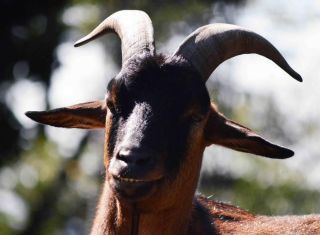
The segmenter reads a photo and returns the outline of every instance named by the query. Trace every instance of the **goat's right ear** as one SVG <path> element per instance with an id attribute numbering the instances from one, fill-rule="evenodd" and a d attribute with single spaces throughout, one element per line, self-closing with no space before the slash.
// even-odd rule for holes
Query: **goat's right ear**
<path id="1" fill-rule="evenodd" d="M 72 106 L 55 109 L 48 111 L 31 111 L 26 113 L 26 116 L 37 122 L 57 127 L 72 128 L 90 129 L 97 128 L 104 128 L 105 126 L 106 112 L 107 114 L 106 108 L 105 101 L 96 101 L 78 104 Z"/>
<path id="2" fill-rule="evenodd" d="M 228 119 L 218 112 L 215 106 L 212 104 L 209 117 L 207 123 L 205 133 L 205 137 L 208 142 L 208 145 L 215 144 L 243 152 L 259 155 L 271 158 L 284 159 L 293 156 L 294 152 L 291 150 L 272 143 L 271 143 L 248 128 L 247 128 Z"/>

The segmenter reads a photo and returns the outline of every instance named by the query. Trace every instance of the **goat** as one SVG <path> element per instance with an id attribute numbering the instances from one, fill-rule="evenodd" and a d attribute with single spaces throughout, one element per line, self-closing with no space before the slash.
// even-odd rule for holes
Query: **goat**
<path id="1" fill-rule="evenodd" d="M 293 151 L 270 142 L 249 129 L 226 118 L 210 100 L 205 82 L 218 65 L 229 58 L 246 53 L 256 53 L 270 59 L 298 81 L 302 81 L 301 76 L 292 69 L 277 49 L 263 37 L 246 29 L 234 25 L 224 24 L 210 24 L 199 28 L 186 38 L 173 55 L 167 57 L 156 54 L 153 36 L 152 22 L 145 12 L 134 10 L 123 10 L 115 13 L 108 17 L 88 35 L 76 42 L 75 46 L 80 46 L 106 33 L 113 32 L 120 36 L 122 51 L 122 69 L 108 84 L 105 99 L 42 112 L 35 111 L 25 113 L 28 117 L 40 123 L 64 128 L 105 128 L 104 164 L 106 169 L 106 178 L 90 234 L 228 234 L 320 234 L 320 215 L 271 217 L 256 215 L 234 206 L 209 200 L 204 197 L 195 195 L 204 149 L 212 143 L 240 151 L 271 158 L 284 159 L 293 156 Z"/>

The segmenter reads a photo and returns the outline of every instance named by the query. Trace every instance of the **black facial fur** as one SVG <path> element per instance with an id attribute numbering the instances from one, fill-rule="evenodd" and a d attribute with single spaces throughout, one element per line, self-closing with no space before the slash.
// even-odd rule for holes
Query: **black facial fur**
<path id="1" fill-rule="evenodd" d="M 118 76 L 111 81 L 108 86 L 107 105 L 112 114 L 112 126 L 110 131 L 109 156 L 114 156 L 114 152 L 115 146 L 120 143 L 124 133 L 128 127 L 126 122 L 136 105 L 140 105 L 142 109 L 147 107 L 151 107 L 151 113 L 143 117 L 146 126 L 141 141 L 141 146 L 145 146 L 162 156 L 165 156 L 165 169 L 169 175 L 175 175 L 178 171 L 180 165 L 187 150 L 189 136 L 192 126 L 202 119 L 209 110 L 210 100 L 204 82 L 200 79 L 199 74 L 184 62 L 179 59 L 168 61 L 162 56 L 153 56 L 143 55 L 138 56 L 125 67 Z"/>

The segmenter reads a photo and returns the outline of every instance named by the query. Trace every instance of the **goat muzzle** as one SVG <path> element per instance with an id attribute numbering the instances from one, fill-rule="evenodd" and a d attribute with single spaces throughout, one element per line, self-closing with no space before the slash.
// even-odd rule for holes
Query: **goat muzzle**
<path id="1" fill-rule="evenodd" d="M 160 164 L 157 164 L 159 157 L 156 156 L 156 154 L 152 154 L 148 151 L 137 150 L 125 148 L 121 148 L 115 156 L 111 160 L 108 169 L 109 176 L 108 174 L 110 184 L 112 189 L 121 197 L 128 200 L 133 201 L 140 200 L 146 197 L 154 192 L 158 184 L 162 179 L 164 175 L 164 171 Z"/>

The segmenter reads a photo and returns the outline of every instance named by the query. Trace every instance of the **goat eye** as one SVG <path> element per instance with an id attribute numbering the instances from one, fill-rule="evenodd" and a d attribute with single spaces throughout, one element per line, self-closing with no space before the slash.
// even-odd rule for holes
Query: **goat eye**
<path id="1" fill-rule="evenodd" d="M 203 120 L 203 116 L 198 114 L 195 114 L 191 116 L 192 121 L 196 122 L 197 123 L 202 121 Z"/>

